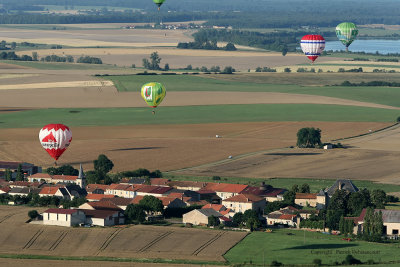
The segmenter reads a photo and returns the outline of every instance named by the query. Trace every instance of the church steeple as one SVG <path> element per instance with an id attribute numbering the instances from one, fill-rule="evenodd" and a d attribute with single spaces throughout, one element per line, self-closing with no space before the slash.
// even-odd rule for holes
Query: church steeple
<path id="1" fill-rule="evenodd" d="M 83 170 L 82 164 L 80 164 L 79 174 L 77 179 L 77 183 L 81 188 L 85 188 L 86 184 L 86 181 L 85 176 Z"/>

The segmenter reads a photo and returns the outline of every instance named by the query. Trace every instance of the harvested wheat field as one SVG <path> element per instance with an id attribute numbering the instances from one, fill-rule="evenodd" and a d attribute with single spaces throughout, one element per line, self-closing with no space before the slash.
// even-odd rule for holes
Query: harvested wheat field
<path id="1" fill-rule="evenodd" d="M 343 144 L 349 148 L 343 149 L 324 150 L 316 149 L 291 149 L 287 148 L 261 152 L 248 155 L 243 155 L 232 160 L 226 161 L 222 161 L 179 171 L 180 174 L 211 175 L 216 175 L 273 178 L 271 177 L 294 178 L 328 178 L 332 179 L 340 177 L 352 179 L 369 180 L 383 183 L 396 184 L 400 184 L 400 166 L 397 161 L 400 157 L 400 126 L 397 125 L 388 129 L 368 135 L 346 140 L 338 140 Z"/>
<path id="2" fill-rule="evenodd" d="M 165 171 L 196 166 L 224 159 L 231 155 L 236 155 L 296 145 L 296 132 L 303 127 L 319 127 L 323 133 L 323 141 L 364 133 L 390 125 L 386 123 L 365 123 L 331 122 L 257 122 L 251 123 L 190 124 L 180 125 L 163 125 L 95 127 L 77 127 L 73 129 L 74 139 L 71 145 L 59 161 L 59 164 L 71 164 L 77 167 L 82 162 L 86 170 L 93 168 L 93 160 L 100 154 L 105 153 L 115 164 L 114 171 L 131 170 L 139 168 L 158 169 Z M 24 128 L 20 129 L 0 129 L 0 159 L 5 160 L 30 162 L 45 167 L 51 166 L 53 161 L 41 147 L 37 139 L 39 129 L 33 128 Z M 223 138 L 215 138 L 216 134 L 221 135 Z M 227 170 L 227 175 L 232 175 Z"/>
<path id="3" fill-rule="evenodd" d="M 166 265 L 165 263 L 143 263 L 131 262 L 127 262 L 99 261 L 88 261 L 68 260 L 66 263 L 66 260 L 50 260 L 28 259 L 13 259 L 1 258 L 0 261 L 4 266 L 23 267 L 29 266 L 36 267 L 50 266 L 55 267 L 64 267 L 67 265 L 70 267 L 83 267 L 87 266 L 106 267 L 162 267 Z M 202 264 L 176 264 L 168 263 L 167 267 L 196 267 L 205 266 Z M 206 265 L 210 267 L 214 265 Z"/>
<path id="4" fill-rule="evenodd" d="M 210 261 L 225 261 L 222 255 L 234 245 L 245 237 L 247 233 L 239 232 L 214 231 L 199 229 L 191 229 L 176 227 L 160 227 L 143 225 L 119 227 L 72 228 L 23 223 L 27 218 L 28 208 L 21 207 L 0 206 L 0 214 L 17 212 L 19 216 L 4 217 L 0 223 L 2 230 L 0 234 L 0 254 L 26 254 L 56 256 L 97 256 L 131 258 L 149 258 L 180 259 Z"/>

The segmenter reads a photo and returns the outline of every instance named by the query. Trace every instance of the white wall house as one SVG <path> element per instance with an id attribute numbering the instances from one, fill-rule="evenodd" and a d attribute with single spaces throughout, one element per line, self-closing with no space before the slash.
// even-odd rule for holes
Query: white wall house
<path id="1" fill-rule="evenodd" d="M 43 212 L 43 224 L 48 225 L 66 226 L 69 227 L 74 225 L 78 225 L 82 223 L 85 223 L 86 216 L 85 215 L 82 211 L 75 209 L 49 209 Z"/>

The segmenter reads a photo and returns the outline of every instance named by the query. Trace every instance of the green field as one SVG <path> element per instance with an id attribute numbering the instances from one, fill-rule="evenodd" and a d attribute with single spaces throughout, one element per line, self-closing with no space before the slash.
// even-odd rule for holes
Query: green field
<path id="1" fill-rule="evenodd" d="M 355 87 L 333 86 L 301 86 L 293 84 L 275 84 L 248 82 L 241 82 L 210 78 L 202 76 L 182 75 L 158 75 L 154 76 L 140 75 L 128 75 L 124 76 L 106 76 L 103 78 L 113 81 L 118 90 L 122 92 L 127 91 L 139 91 L 142 85 L 150 81 L 156 81 L 161 83 L 166 87 L 167 91 L 229 91 L 252 92 L 270 92 L 289 93 L 315 95 L 334 97 L 352 100 L 374 103 L 400 107 L 400 88 L 396 87 Z M 311 79 L 306 74 L 303 79 Z M 337 80 L 338 85 L 345 80 Z M 385 76 L 381 78 L 385 81 Z M 247 76 L 242 78 L 249 79 Z"/>
<path id="2" fill-rule="evenodd" d="M 251 263 L 260 265 L 269 264 L 275 260 L 284 264 L 312 264 L 314 259 L 321 259 L 323 264 L 329 264 L 333 265 L 336 261 L 341 263 L 349 253 L 358 259 L 366 263 L 370 259 L 376 262 L 400 262 L 399 244 L 386 244 L 372 243 L 361 241 L 355 241 L 349 242 L 341 240 L 341 236 L 328 235 L 320 233 L 284 229 L 286 230 L 274 230 L 273 233 L 255 232 L 250 234 L 242 241 L 225 254 L 225 258 L 232 264 Z"/>
<path id="3" fill-rule="evenodd" d="M 227 105 L 193 106 L 167 107 L 158 107 L 155 115 L 152 115 L 150 108 L 112 108 L 72 109 L 46 109 L 22 111 L 7 113 L 0 113 L 0 128 L 15 128 L 40 127 L 45 124 L 56 121 L 60 123 L 64 123 L 70 126 L 100 126 L 123 125 L 169 124 L 225 123 L 234 122 L 291 121 L 301 121 L 378 122 L 394 122 L 399 115 L 400 111 L 363 107 L 331 105 L 295 104 L 255 104 L 251 105 Z"/>
<path id="4" fill-rule="evenodd" d="M 261 182 L 263 182 L 276 188 L 283 188 L 290 189 L 296 184 L 300 186 L 305 183 L 309 184 L 311 192 L 315 193 L 322 189 L 325 189 L 333 185 L 335 181 L 334 179 L 321 179 L 299 178 L 273 178 L 269 179 L 259 178 L 230 177 L 229 177 L 222 177 L 218 182 L 224 183 L 243 184 L 247 184 L 253 186 L 259 186 Z M 385 184 L 362 180 L 351 180 L 359 189 L 366 188 L 370 190 L 381 189 L 388 193 L 391 192 L 400 192 L 400 186 L 398 185 Z M 168 173 L 163 173 L 164 177 L 173 180 L 190 181 L 217 182 L 211 178 L 213 177 L 205 177 L 207 176 L 200 177 L 188 176 L 176 174 L 173 172 Z M 392 205 L 397 207 L 398 203 Z"/>

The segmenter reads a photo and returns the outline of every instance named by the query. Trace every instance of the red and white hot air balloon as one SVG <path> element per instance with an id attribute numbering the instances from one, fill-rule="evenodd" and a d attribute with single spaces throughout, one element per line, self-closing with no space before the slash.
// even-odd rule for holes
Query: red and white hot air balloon
<path id="1" fill-rule="evenodd" d="M 39 133 L 39 140 L 41 144 L 51 157 L 55 159 L 55 164 L 58 159 L 64 152 L 70 144 L 72 140 L 72 133 L 68 127 L 62 124 L 48 124 L 41 129 Z"/>
<path id="2" fill-rule="evenodd" d="M 305 35 L 301 40 L 300 46 L 305 55 L 314 63 L 315 60 L 320 56 L 323 51 L 325 47 L 325 39 L 320 35 L 311 34 L 309 35 Z"/>

